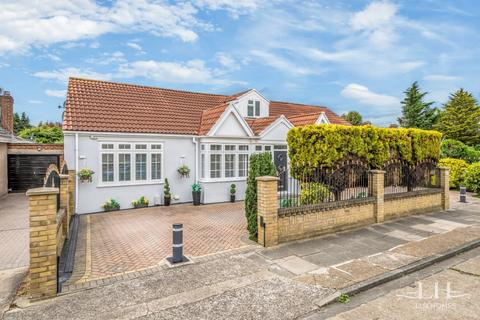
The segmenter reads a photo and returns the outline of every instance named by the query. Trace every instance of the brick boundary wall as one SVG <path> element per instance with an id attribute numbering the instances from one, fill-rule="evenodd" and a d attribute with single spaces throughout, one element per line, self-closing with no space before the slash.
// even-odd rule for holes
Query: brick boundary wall
<path id="1" fill-rule="evenodd" d="M 333 233 L 376 223 L 403 216 L 440 210 L 447 210 L 449 206 L 449 187 L 448 168 L 437 168 L 437 188 L 392 195 L 384 195 L 384 181 L 385 171 L 373 170 L 369 172 L 369 191 L 370 197 L 362 199 L 355 199 L 330 203 L 292 208 L 279 208 L 277 191 L 278 177 L 257 177 L 258 203 L 258 242 L 266 248 L 290 241 L 304 239 L 316 236 Z"/>

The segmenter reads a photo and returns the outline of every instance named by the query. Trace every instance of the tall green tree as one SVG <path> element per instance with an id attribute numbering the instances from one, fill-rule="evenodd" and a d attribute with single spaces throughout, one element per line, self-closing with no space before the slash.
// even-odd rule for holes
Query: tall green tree
<path id="1" fill-rule="evenodd" d="M 63 143 L 63 132 L 61 126 L 52 126 L 45 125 L 41 126 L 29 128 L 24 129 L 18 133 L 19 137 L 27 139 L 31 139 L 37 143 Z"/>
<path id="2" fill-rule="evenodd" d="M 444 108 L 440 115 L 438 123 L 434 128 L 443 133 L 446 138 L 457 140 L 462 142 L 468 145 L 473 146 L 480 144 L 480 107 L 478 103 L 471 93 L 463 89 L 461 89 L 450 95 L 449 101 L 444 104 Z"/>
<path id="3" fill-rule="evenodd" d="M 359 112 L 355 111 L 350 111 L 345 114 L 341 114 L 343 115 L 341 117 L 350 123 L 355 126 L 362 125 L 363 123 L 363 118 Z"/>
<path id="4" fill-rule="evenodd" d="M 30 120 L 28 116 L 25 112 L 22 112 L 21 115 L 17 113 L 14 114 L 14 133 L 17 134 L 21 131 L 25 129 L 31 128 L 33 126 L 30 124 Z"/>
<path id="5" fill-rule="evenodd" d="M 434 102 L 425 102 L 424 99 L 428 92 L 421 92 L 418 83 L 414 82 L 405 92 L 405 97 L 402 101 L 402 116 L 398 120 L 401 127 L 410 128 L 417 128 L 430 130 L 437 121 L 438 120 L 439 110 L 436 108 L 432 107 Z"/>

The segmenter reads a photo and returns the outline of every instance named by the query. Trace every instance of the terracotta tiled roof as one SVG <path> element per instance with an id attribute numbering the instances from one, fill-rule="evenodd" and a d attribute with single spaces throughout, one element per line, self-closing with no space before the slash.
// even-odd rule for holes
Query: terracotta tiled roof
<path id="1" fill-rule="evenodd" d="M 321 114 L 321 112 L 316 112 L 314 113 L 296 115 L 288 117 L 288 120 L 295 126 L 301 126 L 315 124 Z"/>
<path id="2" fill-rule="evenodd" d="M 230 96 L 224 95 L 200 93 L 112 82 L 74 78 L 69 79 L 63 130 L 68 131 L 124 132 L 205 135 L 224 111 L 228 103 L 248 91 L 241 92 Z M 260 132 L 282 114 L 288 117 L 303 114 L 324 111 L 331 123 L 349 124 L 327 108 L 290 103 L 270 101 L 270 117 L 247 121 L 255 133 Z"/>
<path id="3" fill-rule="evenodd" d="M 255 135 L 257 135 L 260 133 L 278 118 L 278 116 L 268 116 L 270 117 L 265 117 L 254 119 L 248 119 L 247 122 L 251 128 Z"/>
<path id="4" fill-rule="evenodd" d="M 335 124 L 350 125 L 350 123 L 345 120 L 337 115 L 328 108 L 321 106 L 316 106 L 285 102 L 274 101 L 270 101 L 270 116 L 278 116 L 282 114 L 286 116 L 289 120 L 291 116 L 306 114 L 310 114 L 317 113 L 324 111 L 330 123 Z"/>
<path id="5" fill-rule="evenodd" d="M 221 116 L 227 107 L 229 103 L 223 103 L 218 106 L 207 109 L 202 111 L 201 121 L 200 126 L 198 132 L 199 135 L 206 135 L 215 124 L 217 121 Z"/>

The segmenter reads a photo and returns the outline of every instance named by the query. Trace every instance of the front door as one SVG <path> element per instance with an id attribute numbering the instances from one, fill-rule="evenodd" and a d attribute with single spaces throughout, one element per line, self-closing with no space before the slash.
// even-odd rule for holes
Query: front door
<path id="1" fill-rule="evenodd" d="M 287 159 L 287 151 L 286 149 L 284 150 L 274 150 L 274 164 L 278 172 L 280 181 L 279 182 L 278 191 L 286 191 L 288 186 L 288 175 L 287 168 L 288 164 Z"/>

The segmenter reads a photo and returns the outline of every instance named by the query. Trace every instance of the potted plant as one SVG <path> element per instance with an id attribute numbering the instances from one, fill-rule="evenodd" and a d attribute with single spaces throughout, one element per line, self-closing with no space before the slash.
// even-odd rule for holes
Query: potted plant
<path id="1" fill-rule="evenodd" d="M 197 206 L 200 205 L 201 191 L 201 185 L 197 183 L 194 183 L 192 186 L 192 191 L 193 205 Z"/>
<path id="2" fill-rule="evenodd" d="M 165 206 L 169 206 L 171 202 L 171 195 L 170 186 L 167 178 L 165 178 L 164 191 L 164 204 Z"/>
<path id="3" fill-rule="evenodd" d="M 83 168 L 78 171 L 77 175 L 79 178 L 81 183 L 88 182 L 92 182 L 92 179 L 94 172 L 93 170 L 87 168 Z"/>
<path id="4" fill-rule="evenodd" d="M 148 207 L 150 201 L 143 196 L 136 200 L 132 201 L 132 206 L 133 204 L 134 208 L 139 208 Z"/>
<path id="5" fill-rule="evenodd" d="M 182 178 L 187 177 L 189 177 L 190 170 L 188 166 L 184 164 L 180 166 L 177 170 L 177 171 L 180 175 Z"/>
<path id="6" fill-rule="evenodd" d="M 235 184 L 231 184 L 230 189 L 230 200 L 233 204 L 235 202 L 236 186 Z"/>
<path id="7" fill-rule="evenodd" d="M 120 205 L 118 201 L 114 199 L 110 199 L 102 205 L 103 208 L 105 212 L 111 211 L 115 211 L 120 209 Z"/>

